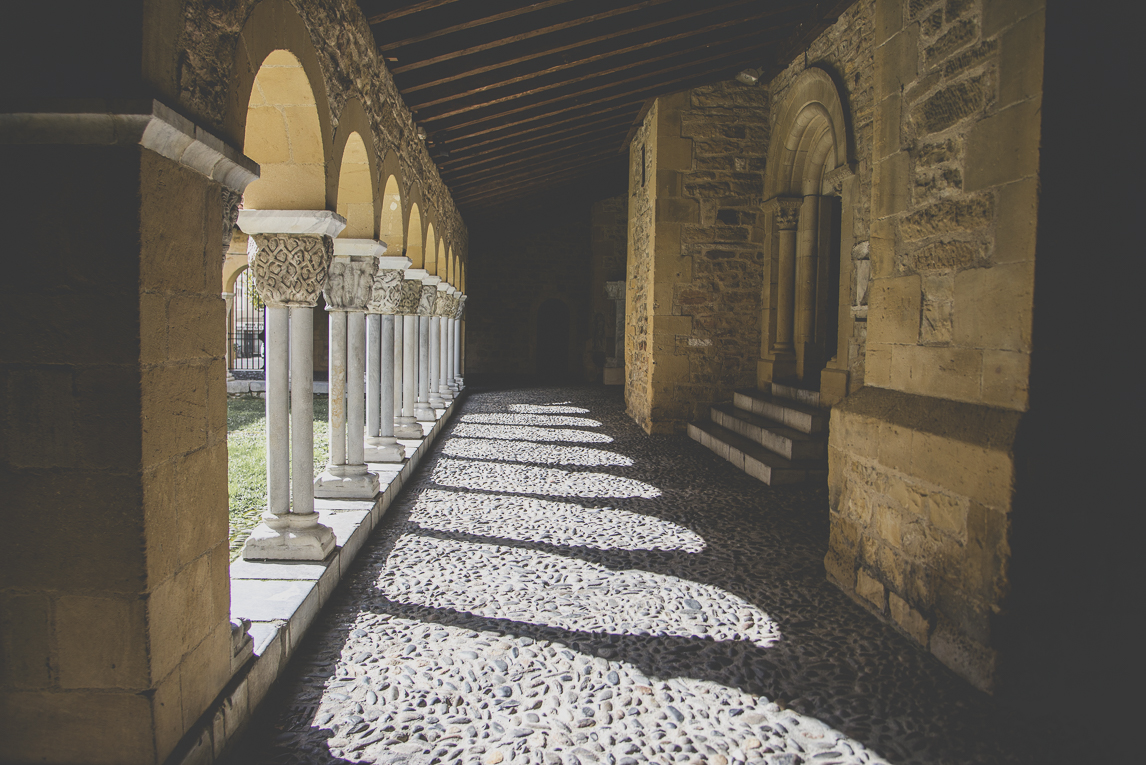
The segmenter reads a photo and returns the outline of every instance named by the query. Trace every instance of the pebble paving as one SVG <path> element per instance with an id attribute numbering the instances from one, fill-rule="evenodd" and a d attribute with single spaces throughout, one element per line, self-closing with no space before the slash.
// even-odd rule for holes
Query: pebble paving
<path id="1" fill-rule="evenodd" d="M 248 763 L 536 763 L 540 765 L 732 764 L 995 763 L 1051 761 L 1042 738 L 827 583 L 822 566 L 828 532 L 825 487 L 768 488 L 683 437 L 648 437 L 626 416 L 620 391 L 597 387 L 471 392 L 328 605 L 239 747 L 234 761 Z"/>

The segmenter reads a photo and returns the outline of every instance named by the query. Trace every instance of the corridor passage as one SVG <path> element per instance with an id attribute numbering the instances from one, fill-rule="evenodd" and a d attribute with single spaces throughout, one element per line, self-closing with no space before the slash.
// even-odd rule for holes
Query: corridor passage
<path id="1" fill-rule="evenodd" d="M 973 763 L 1050 762 L 1053 748 L 922 651 L 863 611 L 826 581 L 822 565 L 828 535 L 826 490 L 822 487 L 768 488 L 684 437 L 648 437 L 626 416 L 619 388 L 522 389 L 472 392 L 317 621 L 232 759 L 237 763 L 533 763 L 560 764 L 711 763 Z"/>

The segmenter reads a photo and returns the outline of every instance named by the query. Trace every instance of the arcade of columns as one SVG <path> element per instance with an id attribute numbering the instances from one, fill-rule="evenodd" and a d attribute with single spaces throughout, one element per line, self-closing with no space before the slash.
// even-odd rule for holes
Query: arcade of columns
<path id="1" fill-rule="evenodd" d="M 405 447 L 397 440 L 423 437 L 420 422 L 434 422 L 463 388 L 460 328 L 466 296 L 436 275 L 412 266 L 409 257 L 386 256 L 387 244 L 373 239 L 335 239 L 346 226 L 346 218 L 329 211 L 242 210 L 237 216 L 237 227 L 249 236 L 249 260 L 256 290 L 266 305 L 266 396 L 268 505 L 261 524 L 251 533 L 241 555 L 248 560 L 322 560 L 335 549 L 334 531 L 318 522 L 314 498 L 374 498 L 380 490 L 379 476 L 369 470 L 368 463 L 400 463 L 406 459 Z M 330 460 L 315 481 L 291 479 L 313 475 L 313 393 L 309 383 L 313 366 L 313 309 L 321 292 L 329 312 L 329 410 Z M 291 379 L 308 381 L 303 385 L 291 385 Z"/>

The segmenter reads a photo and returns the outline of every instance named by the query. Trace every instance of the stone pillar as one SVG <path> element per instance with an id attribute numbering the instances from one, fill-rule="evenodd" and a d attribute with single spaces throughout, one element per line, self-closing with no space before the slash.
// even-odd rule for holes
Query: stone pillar
<path id="1" fill-rule="evenodd" d="M 455 375 L 459 391 L 465 388 L 464 383 L 462 360 L 462 327 L 461 322 L 468 296 L 460 293 L 454 317 L 455 327 L 454 349 L 455 359 Z"/>
<path id="2" fill-rule="evenodd" d="M 327 211 L 243 210 L 237 223 L 251 238 L 251 267 L 257 291 L 267 307 L 267 389 L 266 393 L 268 488 L 268 510 L 243 547 L 244 559 L 295 560 L 322 560 L 336 548 L 333 530 L 319 523 L 313 505 L 313 367 L 312 310 L 327 279 L 334 248 L 333 239 L 345 226 L 345 218 Z M 288 463 L 293 471 L 293 506 L 288 495 Z M 289 446 L 286 437 L 288 410 L 291 421 L 291 437 Z M 288 402 L 288 375 L 295 380 Z"/>
<path id="3" fill-rule="evenodd" d="M 231 336 L 233 333 L 233 318 L 234 296 L 234 292 L 223 292 L 222 294 L 225 304 L 225 313 L 226 317 L 225 328 L 225 355 L 224 357 L 227 369 L 226 374 L 227 381 L 231 381 L 235 379 L 231 371 L 232 366 L 234 362 L 234 351 Z"/>
<path id="4" fill-rule="evenodd" d="M 431 349 L 431 320 L 437 292 L 437 286 L 440 281 L 439 277 L 426 274 L 422 279 L 423 286 L 418 308 L 418 349 L 417 394 L 415 413 L 417 420 L 424 422 L 435 422 L 437 418 L 431 398 Z"/>
<path id="5" fill-rule="evenodd" d="M 385 251 L 385 246 L 371 239 L 336 239 L 334 243 L 334 255 L 324 293 L 329 314 L 329 461 L 325 470 L 314 482 L 315 496 L 326 498 L 373 498 L 379 491 L 379 477 L 367 469 L 364 452 L 365 398 L 364 384 L 366 353 L 366 308 L 370 301 L 379 255 Z"/>
<path id="6" fill-rule="evenodd" d="M 625 364 L 624 345 L 626 298 L 626 282 L 622 280 L 605 282 L 605 289 L 607 298 L 615 302 L 614 354 L 606 359 L 603 372 L 603 384 L 608 385 L 623 385 L 625 380 L 624 371 Z"/>
<path id="7" fill-rule="evenodd" d="M 242 198 L 241 194 L 223 186 L 221 190 L 222 204 L 222 250 L 224 262 L 230 247 L 232 238 L 238 215 L 238 207 Z M 226 314 L 225 333 L 225 349 L 226 379 L 229 383 L 235 379 L 231 371 L 231 367 L 234 360 L 234 352 L 231 340 L 233 321 L 234 292 L 223 292 L 222 296 L 225 302 Z"/>
<path id="8" fill-rule="evenodd" d="M 821 197 L 817 195 L 804 196 L 799 212 L 794 275 L 794 318 L 793 327 L 798 374 L 803 377 L 807 368 L 817 362 L 814 346 L 819 225 L 819 205 Z"/>
<path id="9" fill-rule="evenodd" d="M 372 391 L 368 391 L 368 403 L 375 413 L 367 432 L 366 445 L 366 460 L 373 462 L 401 462 L 406 458 L 405 448 L 397 442 L 395 431 L 395 391 L 396 387 L 395 342 L 396 312 L 401 301 L 403 290 L 403 273 L 412 261 L 404 257 L 381 257 L 374 280 L 372 297 L 368 306 L 369 316 L 377 322 L 378 344 L 370 352 L 372 368 L 378 374 L 369 376 L 372 382 L 377 375 L 378 383 Z"/>
<path id="10" fill-rule="evenodd" d="M 778 252 L 776 322 L 775 338 L 772 349 L 774 357 L 772 380 L 780 379 L 794 375 L 796 370 L 794 346 L 795 292 L 797 230 L 801 200 L 794 198 L 776 198 L 770 203 L 774 217 L 773 221 L 777 234 Z"/>
<path id="11" fill-rule="evenodd" d="M 447 357 L 446 374 L 447 385 L 454 399 L 460 391 L 457 381 L 457 370 L 455 364 L 455 345 L 457 333 L 456 321 L 455 317 L 457 309 L 460 293 L 454 288 L 444 323 L 447 329 L 446 356 Z"/>
<path id="12" fill-rule="evenodd" d="M 395 422 L 395 434 L 397 438 L 412 439 L 421 439 L 424 433 L 415 416 L 416 391 L 417 317 L 417 310 L 422 290 L 421 275 L 427 273 L 421 269 L 407 269 L 404 274 L 403 289 L 398 310 L 398 317 L 401 321 L 402 355 L 400 364 L 396 365 L 396 384 L 400 389 L 400 398 L 401 402 Z M 398 386 L 399 372 L 401 384 Z"/>
<path id="13" fill-rule="evenodd" d="M 453 393 L 447 383 L 449 350 L 448 337 L 449 316 L 451 312 L 453 287 L 443 281 L 438 287 L 434 311 L 434 320 L 437 324 L 438 336 L 438 355 L 437 372 L 435 376 L 436 386 L 439 396 L 443 402 L 443 408 L 447 407 L 452 403 Z"/>

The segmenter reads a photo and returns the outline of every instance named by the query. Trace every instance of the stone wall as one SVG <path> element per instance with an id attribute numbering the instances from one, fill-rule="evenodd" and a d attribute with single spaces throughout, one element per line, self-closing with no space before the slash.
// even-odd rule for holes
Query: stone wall
<path id="1" fill-rule="evenodd" d="M 624 281 L 626 277 L 627 198 L 624 194 L 594 202 L 590 208 L 591 278 L 589 288 L 589 325 L 582 362 L 587 380 L 601 381 L 606 359 L 614 357 L 618 348 L 623 345 L 624 335 L 617 336 L 616 317 L 616 302 L 606 297 L 606 282 Z"/>
<path id="2" fill-rule="evenodd" d="M 631 142 L 629 288 L 632 317 L 627 323 L 630 339 L 627 396 L 630 414 L 649 432 L 681 432 L 689 421 L 705 415 L 712 402 L 731 399 L 732 389 L 753 385 L 759 342 L 759 309 L 762 271 L 761 236 L 757 223 L 768 135 L 768 92 L 764 89 L 727 81 L 658 99 Z"/>
<path id="3" fill-rule="evenodd" d="M 1041 2 L 880 0 L 875 5 L 875 108 L 870 255 L 872 279 L 869 296 L 865 389 L 833 409 L 829 452 L 832 537 L 826 565 L 831 579 L 980 688 L 993 690 L 998 672 L 998 625 L 1007 610 L 1010 521 L 1014 474 L 1013 446 L 1019 415 L 1027 406 L 1036 214 L 1043 19 Z"/>

